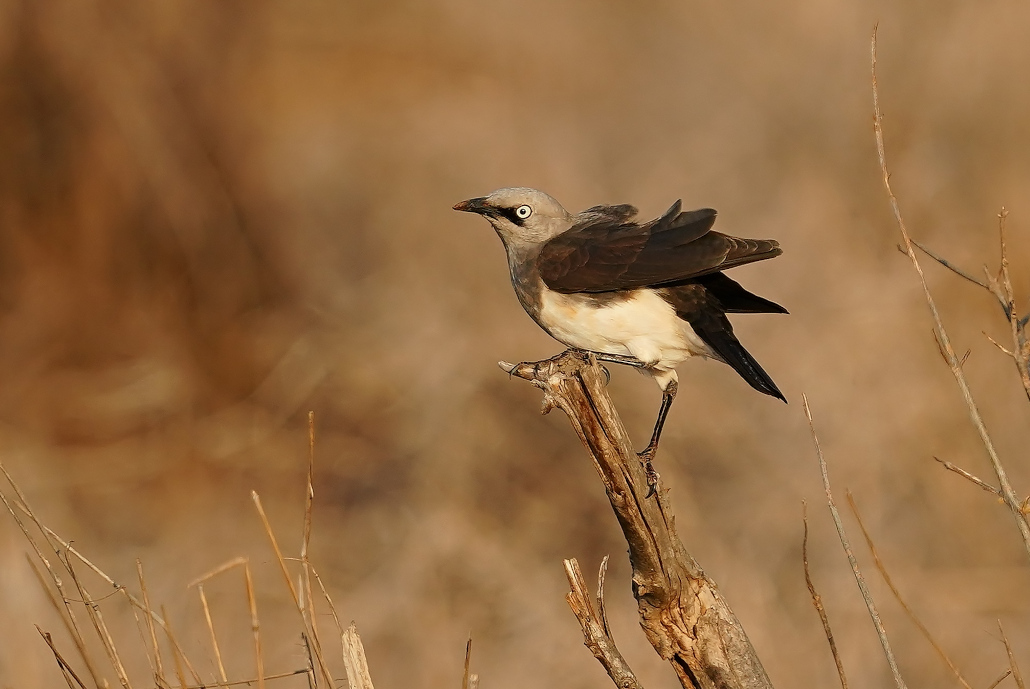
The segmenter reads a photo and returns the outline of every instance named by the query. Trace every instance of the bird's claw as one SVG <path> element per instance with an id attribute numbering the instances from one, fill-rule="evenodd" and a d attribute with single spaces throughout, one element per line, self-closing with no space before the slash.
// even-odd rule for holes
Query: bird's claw
<path id="1" fill-rule="evenodd" d="M 646 500 L 656 494 L 659 481 L 661 475 L 653 468 L 653 458 L 656 451 L 650 447 L 637 454 L 644 465 L 645 475 L 649 489 L 645 497 Z"/>

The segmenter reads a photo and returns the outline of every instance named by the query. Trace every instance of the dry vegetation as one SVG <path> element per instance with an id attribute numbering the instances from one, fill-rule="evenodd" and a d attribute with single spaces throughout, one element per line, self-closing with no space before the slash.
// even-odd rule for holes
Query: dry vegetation
<path id="1" fill-rule="evenodd" d="M 737 318 L 738 333 L 792 400 L 788 407 L 769 403 L 716 365 L 686 365 L 659 459 L 683 540 L 722 588 L 777 686 L 831 686 L 837 675 L 802 574 L 800 500 L 822 494 L 800 401 L 808 393 L 836 490 L 851 489 L 895 588 L 972 688 L 989 687 L 1011 663 L 996 620 L 1023 667 L 1030 634 L 1026 557 L 1018 531 L 1030 468 L 1023 460 L 1030 410 L 1019 370 L 981 332 L 1013 354 L 1025 351 L 1018 305 L 1030 291 L 1030 134 L 1026 3 L 769 3 L 633 5 L 436 3 L 10 1 L 0 6 L 0 455 L 37 515 L 119 584 L 138 581 L 136 558 L 146 571 L 147 591 L 203 678 L 221 677 L 195 579 L 235 556 L 249 562 L 266 669 L 273 673 L 313 667 L 299 633 L 305 628 L 249 495 L 256 490 L 286 556 L 305 531 L 303 501 L 306 411 L 319 417 L 318 507 L 309 553 L 343 621 L 358 620 L 375 683 L 382 688 L 458 686 L 469 631 L 476 640 L 474 667 L 489 687 L 604 686 L 566 606 L 562 557 L 595 564 L 611 553 L 607 618 L 641 684 L 652 689 L 678 684 L 639 633 L 629 588 L 625 546 L 581 449 L 562 418 L 536 416 L 534 394 L 497 372 L 493 360 L 545 358 L 557 349 L 522 313 L 510 291 L 495 236 L 449 211 L 455 201 L 511 183 L 543 187 L 571 208 L 622 200 L 656 213 L 674 199 L 720 209 L 720 230 L 778 238 L 786 255 L 735 274 L 744 284 L 792 309 L 789 319 Z M 939 347 L 965 378 L 1015 491 L 1002 505 L 932 460 L 936 457 L 999 488 L 979 434 L 941 356 L 882 188 L 870 127 L 868 30 L 880 21 L 880 92 L 893 182 L 913 237 L 987 286 L 987 292 L 917 254 L 953 344 Z M 49 632 L 62 654 L 72 641 L 24 558 L 25 536 L 7 519 L 0 528 L 0 686 L 61 686 L 61 672 L 33 624 Z M 808 559 L 853 688 L 892 682 L 831 522 L 812 512 Z M 866 550 L 855 548 L 903 675 L 910 686 L 960 684 L 880 578 Z M 254 634 L 241 569 L 202 583 L 227 678 L 254 677 Z M 646 438 L 659 396 L 649 381 L 615 369 L 610 390 L 634 438 Z M 121 611 L 105 620 L 119 644 L 142 644 L 129 604 L 71 556 L 86 591 Z M 1007 207 L 1007 271 L 992 282 L 968 267 L 998 264 L 997 211 Z M 145 654 L 124 658 L 128 676 L 149 676 Z M 315 620 L 327 639 L 331 616 Z"/>

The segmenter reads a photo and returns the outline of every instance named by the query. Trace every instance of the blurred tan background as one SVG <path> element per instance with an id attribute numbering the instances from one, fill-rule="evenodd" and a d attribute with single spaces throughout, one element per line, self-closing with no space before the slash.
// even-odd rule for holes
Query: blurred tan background
<path id="1" fill-rule="evenodd" d="M 936 346 L 916 276 L 902 255 L 875 161 L 869 78 L 869 34 L 879 21 L 881 96 L 894 183 L 912 232 L 972 271 L 997 262 L 997 211 L 1008 206 L 1013 274 L 1025 310 L 1030 284 L 1030 9 L 1022 1 L 853 3 L 842 0 L 718 3 L 243 1 L 10 0 L 0 10 L 0 454 L 43 517 L 120 581 L 134 579 L 136 556 L 206 674 L 213 670 L 201 610 L 187 581 L 238 554 L 256 562 L 269 671 L 303 666 L 298 627 L 248 494 L 260 491 L 284 545 L 299 545 L 309 409 L 318 423 L 314 559 L 344 619 L 358 622 L 378 687 L 457 687 L 468 633 L 484 688 L 608 686 L 564 601 L 563 557 L 576 556 L 590 572 L 610 552 L 609 604 L 616 638 L 647 687 L 677 685 L 638 631 L 621 536 L 591 466 L 562 415 L 538 416 L 539 392 L 497 370 L 495 361 L 545 358 L 561 349 L 525 316 L 511 291 L 500 244 L 484 221 L 451 211 L 454 202 L 512 184 L 543 188 L 573 211 L 598 203 L 630 202 L 651 218 L 673 202 L 719 208 L 721 232 L 781 240 L 784 257 L 732 272 L 745 286 L 788 307 L 793 315 L 736 317 L 737 333 L 788 395 L 789 406 L 755 393 L 725 365 L 688 363 L 658 459 L 685 542 L 726 592 L 777 686 L 833 687 L 836 675 L 801 573 L 801 500 L 810 500 L 812 567 L 854 687 L 885 686 L 887 669 L 826 512 L 800 397 L 809 394 L 839 497 L 851 488 L 897 584 L 975 686 L 986 687 L 1007 666 L 995 621 L 1001 617 L 1023 663 L 1030 663 L 1030 570 L 1010 517 L 993 499 L 933 463 L 934 454 L 988 478 L 990 470 Z M 1018 491 L 1030 490 L 1027 403 L 1011 365 L 980 333 L 1005 340 L 1008 329 L 988 295 L 935 266 L 926 269 L 958 348 L 972 350 L 966 369 Z M 23 558 L 27 545 L 6 515 L 0 533 L 0 687 L 56 686 L 63 680 L 31 624 L 38 622 L 68 644 Z M 849 514 L 848 523 L 910 686 L 947 686 L 951 678 L 881 584 Z M 238 576 L 212 583 L 209 593 L 231 673 L 251 673 L 250 637 Z M 634 373 L 615 369 L 610 389 L 642 447 L 661 398 L 655 385 Z"/>

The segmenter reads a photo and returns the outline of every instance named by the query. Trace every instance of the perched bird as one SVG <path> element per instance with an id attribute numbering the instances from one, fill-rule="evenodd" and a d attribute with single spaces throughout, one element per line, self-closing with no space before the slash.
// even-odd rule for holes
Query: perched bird
<path id="1" fill-rule="evenodd" d="M 663 392 L 663 400 L 649 445 L 640 453 L 653 487 L 657 477 L 651 465 L 667 414 L 679 387 L 675 366 L 693 356 L 716 359 L 729 365 L 756 390 L 786 401 L 774 382 L 736 338 L 726 313 L 787 313 L 784 307 L 749 292 L 721 271 L 782 254 L 777 241 L 734 238 L 711 230 L 717 213 L 711 208 L 683 212 L 678 200 L 659 218 L 642 224 L 634 221 L 638 209 L 630 205 L 596 206 L 572 216 L 551 196 L 530 188 L 503 188 L 488 195 L 457 203 L 453 209 L 481 214 L 490 222 L 506 249 L 512 284 L 525 311 L 550 335 L 568 347 L 594 352 L 599 360 L 634 365 L 653 376 Z"/>

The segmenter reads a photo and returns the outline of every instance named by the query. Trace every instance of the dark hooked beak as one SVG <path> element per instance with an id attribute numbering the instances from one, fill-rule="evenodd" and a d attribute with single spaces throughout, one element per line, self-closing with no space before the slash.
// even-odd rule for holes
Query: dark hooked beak
<path id="1" fill-rule="evenodd" d="M 486 197 L 478 197 L 457 203 L 453 207 L 454 210 L 482 214 L 488 214 L 492 209 L 486 202 Z"/>

